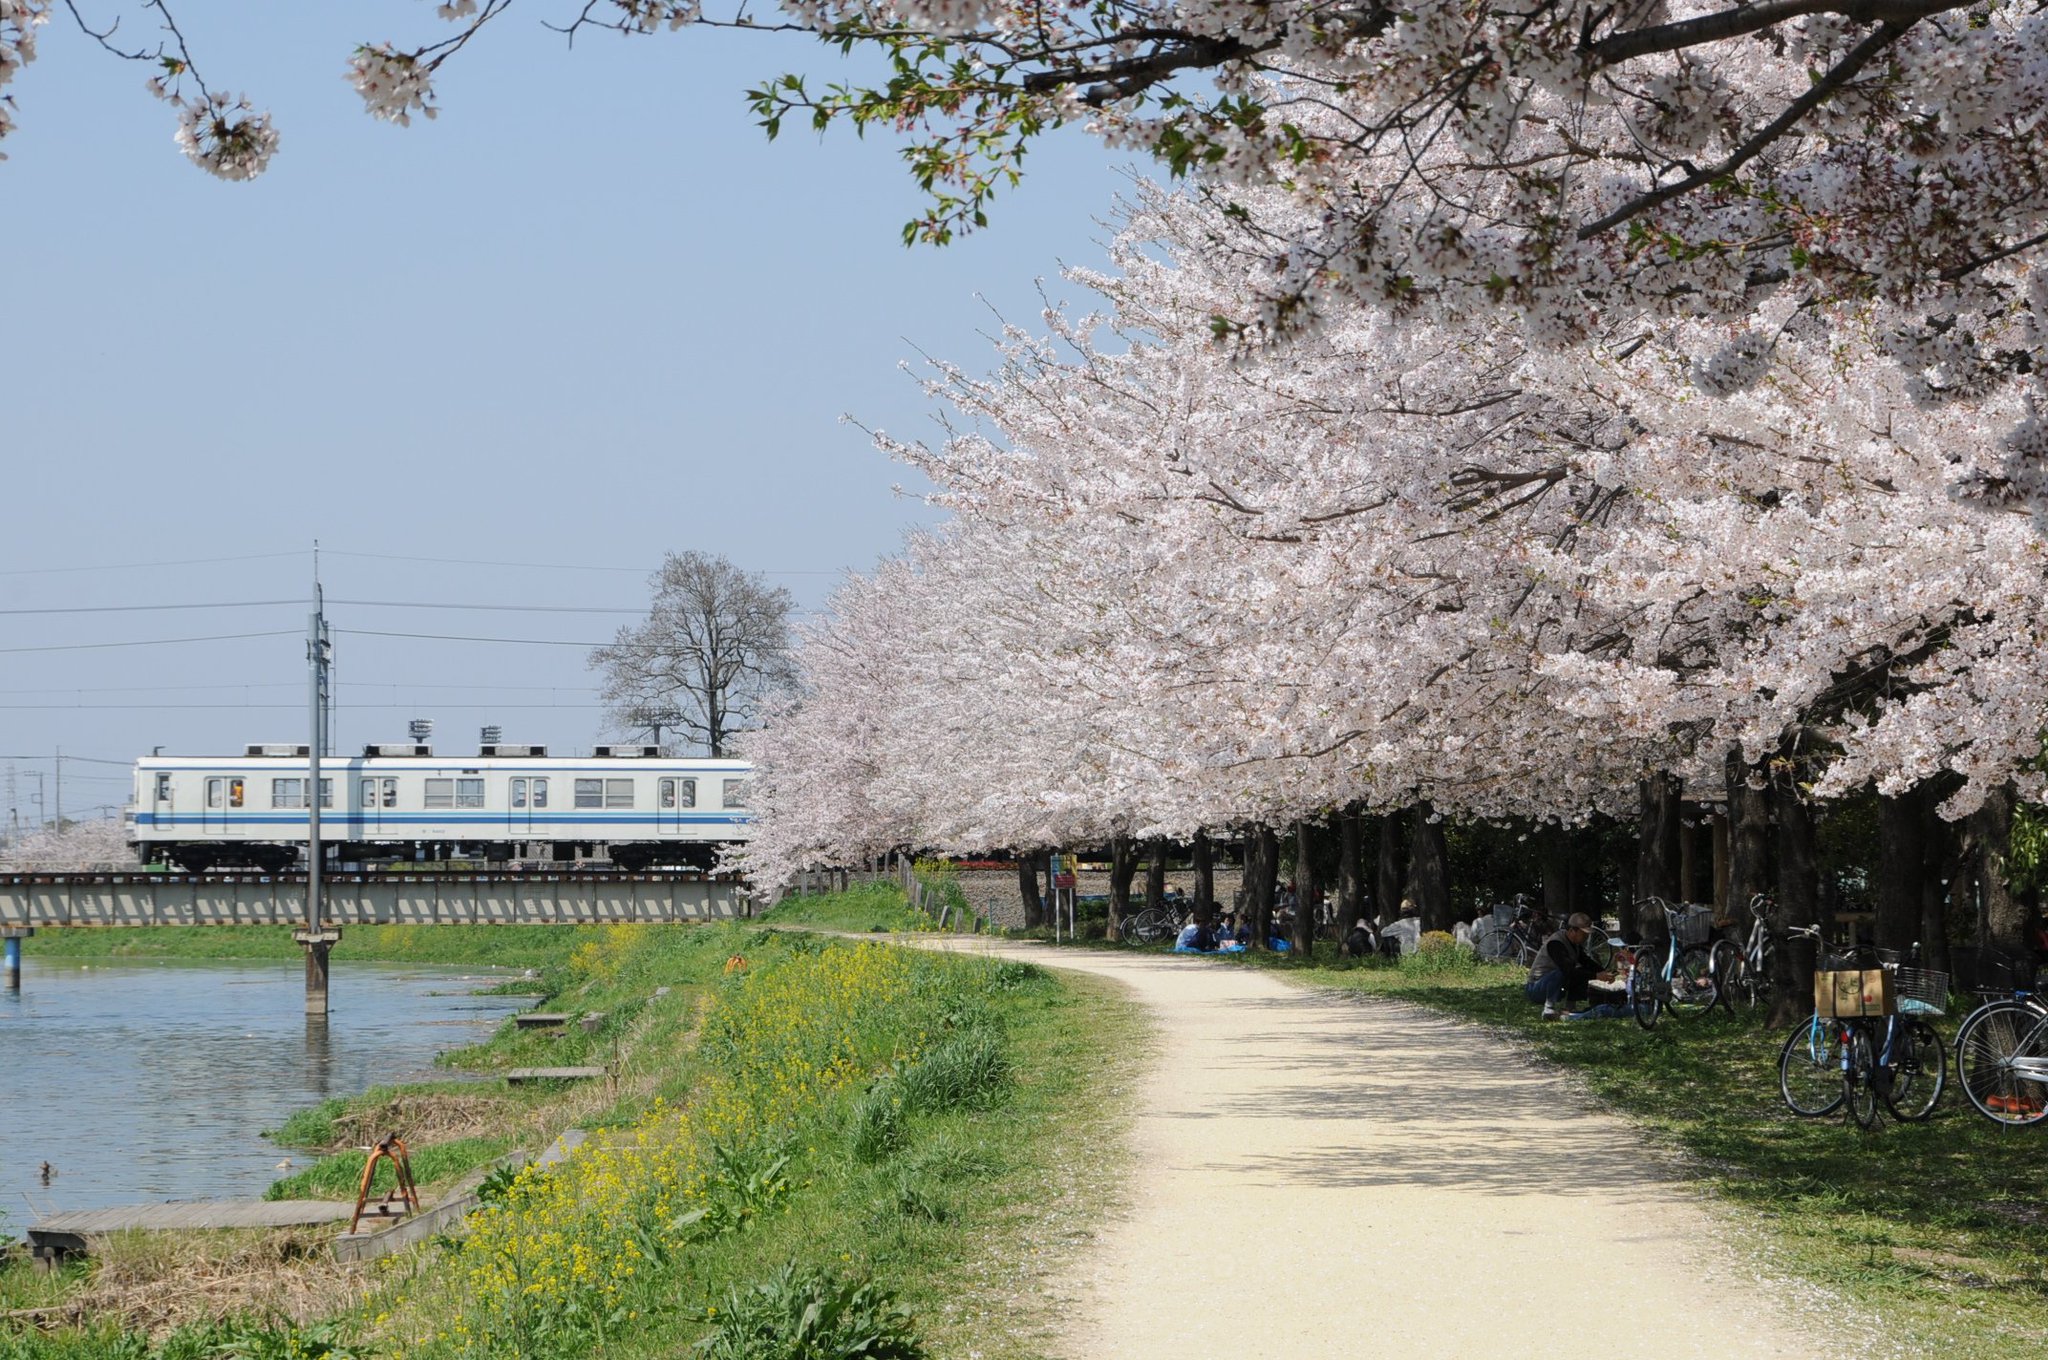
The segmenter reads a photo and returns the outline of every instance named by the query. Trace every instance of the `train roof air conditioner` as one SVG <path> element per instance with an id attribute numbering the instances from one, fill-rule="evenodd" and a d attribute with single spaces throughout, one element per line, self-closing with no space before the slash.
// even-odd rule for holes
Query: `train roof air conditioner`
<path id="1" fill-rule="evenodd" d="M 411 743 L 372 743 L 365 746 L 363 754 L 367 757 L 427 757 L 433 755 L 430 745 Z"/>
<path id="2" fill-rule="evenodd" d="M 543 745 L 527 745 L 496 743 L 489 743 L 480 745 L 479 758 L 498 758 L 519 757 L 542 758 L 547 756 L 547 748 Z"/>
<path id="3" fill-rule="evenodd" d="M 661 754 L 661 747 L 653 745 L 634 746 L 624 745 L 599 745 L 594 748 L 594 758 L 659 758 Z"/>
<path id="4" fill-rule="evenodd" d="M 245 749 L 245 757 L 309 757 L 311 748 L 306 744 L 276 743 L 278 744 L 248 744 Z"/>

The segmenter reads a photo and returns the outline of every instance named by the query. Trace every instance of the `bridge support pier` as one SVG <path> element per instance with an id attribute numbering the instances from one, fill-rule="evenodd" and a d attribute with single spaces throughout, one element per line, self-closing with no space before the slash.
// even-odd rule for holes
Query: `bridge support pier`
<path id="1" fill-rule="evenodd" d="M 33 934 L 33 928 L 9 927 L 0 927 L 0 954 L 4 954 L 4 967 L 0 967 L 0 985 L 9 991 L 20 991 L 22 940 Z"/>
<path id="2" fill-rule="evenodd" d="M 293 939 L 301 945 L 305 953 L 305 1013 L 309 1016 L 325 1017 L 329 1012 L 329 956 L 332 946 L 340 941 L 340 929 L 328 928 L 317 930 L 296 930 Z"/>

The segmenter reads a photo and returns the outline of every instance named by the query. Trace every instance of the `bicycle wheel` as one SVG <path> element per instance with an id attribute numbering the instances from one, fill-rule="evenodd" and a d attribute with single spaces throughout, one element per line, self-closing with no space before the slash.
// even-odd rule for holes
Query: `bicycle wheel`
<path id="1" fill-rule="evenodd" d="M 1744 963 L 1740 948 L 1731 940 L 1718 939 L 1711 944 L 1710 951 L 1719 1004 L 1733 1012 L 1734 1000 Z"/>
<path id="2" fill-rule="evenodd" d="M 1903 1121 L 1923 1121 L 1931 1116 L 1944 1091 L 1947 1072 L 1947 1050 L 1937 1031 L 1923 1019 L 1903 1020 L 1891 1040 L 1893 1075 L 1891 1089 L 1883 1094 L 1886 1104 L 1893 1116 Z"/>
<path id="3" fill-rule="evenodd" d="M 1126 925 L 1125 933 L 1127 938 L 1141 944 L 1155 944 L 1165 937 L 1169 928 L 1168 916 L 1163 908 L 1149 908 L 1135 915 Z"/>
<path id="4" fill-rule="evenodd" d="M 1839 1109 L 1844 1097 L 1841 1028 L 1832 1022 L 1810 1017 L 1788 1034 L 1779 1059 L 1780 1091 L 1785 1104 L 1796 1116 L 1820 1117 Z"/>
<path id="5" fill-rule="evenodd" d="M 2048 1016 L 2021 1002 L 1996 1002 L 1971 1014 L 1958 1038 L 1957 1070 L 1966 1096 L 1979 1113 L 1999 1124 L 2018 1126 L 2035 1124 L 2048 1117 Z"/>
<path id="6" fill-rule="evenodd" d="M 1843 1079 L 1849 1112 L 1857 1125 L 1866 1130 L 1875 1128 L 1878 1122 L 1879 1093 L 1876 1084 L 1876 1067 L 1875 1050 L 1868 1030 L 1858 1024 L 1850 1030 L 1847 1040 L 1847 1057 L 1843 1071 Z"/>
<path id="7" fill-rule="evenodd" d="M 1656 973 L 1656 965 L 1638 953 L 1629 974 L 1627 997 L 1629 1008 L 1640 1026 L 1647 1031 L 1655 1028 L 1661 1009 L 1663 981 Z"/>
<path id="8" fill-rule="evenodd" d="M 1686 1016 L 1699 1016 L 1712 1008 L 1718 996 L 1718 989 L 1711 950 L 1702 944 L 1684 948 L 1675 964 L 1669 981 L 1667 1003 L 1675 1013 Z"/>

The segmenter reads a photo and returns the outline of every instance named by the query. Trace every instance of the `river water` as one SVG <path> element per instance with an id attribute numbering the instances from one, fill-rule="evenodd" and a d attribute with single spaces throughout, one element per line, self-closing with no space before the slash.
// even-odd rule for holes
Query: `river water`
<path id="1" fill-rule="evenodd" d="M 304 1016 L 303 967 L 299 962 L 38 960 L 28 940 L 20 993 L 0 989 L 0 1242 L 45 1213 L 183 1198 L 259 1196 L 271 1181 L 308 1162 L 310 1153 L 276 1146 L 259 1136 L 299 1108 L 389 1082 L 447 1077 L 431 1068 L 436 1054 L 482 1040 L 508 1014 L 531 1003 L 525 998 L 476 994 L 501 979 L 469 969 L 333 961 L 330 1017 L 322 1023 Z"/>

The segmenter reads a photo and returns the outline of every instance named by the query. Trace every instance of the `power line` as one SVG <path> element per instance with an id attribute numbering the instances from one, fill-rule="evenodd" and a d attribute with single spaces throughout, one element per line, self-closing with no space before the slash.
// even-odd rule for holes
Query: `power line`
<path id="1" fill-rule="evenodd" d="M 299 636 L 301 629 L 250 632 L 231 634 L 127 641 L 0 648 L 0 653 L 10 654 L 73 651 L 170 645 L 283 636 Z"/>
<path id="2" fill-rule="evenodd" d="M 270 607 L 291 605 L 304 606 L 310 602 L 302 598 L 277 600 L 94 606 L 83 606 L 0 609 L 0 615 L 14 616 L 128 612 L 139 612 Z"/>
<path id="3" fill-rule="evenodd" d="M 585 649 L 598 647 L 613 646 L 612 642 L 585 642 L 557 640 L 436 634 L 336 628 L 333 632 L 345 635 L 387 637 L 460 642 L 498 643 L 518 645 L 575 647 Z"/>
<path id="4" fill-rule="evenodd" d="M 539 570 L 623 573 L 645 576 L 653 575 L 658 568 L 576 564 L 523 562 L 503 560 L 432 557 L 347 551 L 322 548 L 323 554 L 364 559 L 427 563 L 443 565 L 465 565 L 535 569 Z M 753 574 L 803 576 L 836 576 L 842 573 L 836 569 L 755 569 Z"/>
<path id="5" fill-rule="evenodd" d="M 127 766 L 132 764 L 132 760 L 98 758 L 67 754 L 60 758 L 67 762 L 75 761 L 85 763 Z M 0 760 L 50 762 L 58 758 L 52 754 L 28 754 L 24 755 L 0 755 Z"/>
<path id="6" fill-rule="evenodd" d="M 167 684 L 109 687 L 80 687 L 58 686 L 0 690 L 0 695 L 68 695 L 181 692 L 227 692 L 263 689 L 303 689 L 303 681 L 265 682 L 197 684 Z M 458 684 L 431 682 L 366 680 L 337 682 L 337 687 L 388 690 L 392 689 L 566 693 L 597 693 L 595 687 L 558 685 Z"/>
<path id="7" fill-rule="evenodd" d="M 289 552 L 280 552 L 204 558 L 59 567 L 0 569 L 0 576 L 83 573 L 101 571 L 149 569 L 177 566 L 241 562 L 303 556 L 308 549 Z"/>
<path id="8" fill-rule="evenodd" d="M 506 612 L 527 612 L 641 615 L 649 612 L 646 606 L 622 607 L 600 607 L 545 605 L 521 605 L 329 599 L 328 605 L 347 605 L 363 607 Z"/>
<path id="9" fill-rule="evenodd" d="M 143 704 L 137 703 L 85 704 L 32 703 L 28 704 L 0 704 L 0 711 L 100 711 L 271 710 L 303 711 L 306 705 L 287 703 L 197 703 Z M 539 710 L 555 709 L 589 711 L 594 707 L 590 702 L 552 703 L 505 703 L 484 700 L 468 703 L 447 702 L 447 707 L 495 711 L 528 709 Z M 364 702 L 336 704 L 336 710 L 417 710 L 420 706 L 419 701 L 379 703 Z M 68 763 L 74 758 L 66 754 L 63 758 Z"/>

